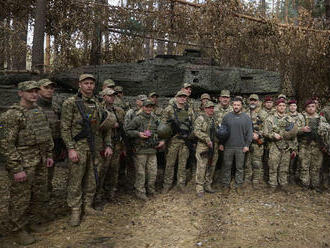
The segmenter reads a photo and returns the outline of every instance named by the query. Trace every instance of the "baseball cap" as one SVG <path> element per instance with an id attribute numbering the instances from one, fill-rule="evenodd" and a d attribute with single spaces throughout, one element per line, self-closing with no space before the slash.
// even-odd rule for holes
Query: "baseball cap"
<path id="1" fill-rule="evenodd" d="M 142 94 L 143 95 L 138 95 L 137 98 L 137 100 L 143 101 L 147 100 L 147 96 Z"/>
<path id="2" fill-rule="evenodd" d="M 259 98 L 257 94 L 252 94 L 249 96 L 249 100 L 254 99 L 255 100 L 259 100 Z"/>
<path id="3" fill-rule="evenodd" d="M 154 103 L 153 102 L 149 100 L 145 100 L 143 103 L 143 106 L 147 106 L 154 105 Z"/>
<path id="4" fill-rule="evenodd" d="M 106 88 L 100 92 L 100 95 L 103 96 L 107 95 L 110 96 L 116 94 L 116 90 L 115 92 L 114 90 L 109 88 Z"/>
<path id="5" fill-rule="evenodd" d="M 39 84 L 35 81 L 22 81 L 24 82 L 20 82 L 18 85 L 18 89 L 21 91 L 27 91 L 33 89 L 39 89 Z"/>
<path id="6" fill-rule="evenodd" d="M 205 94 L 202 94 L 200 99 L 202 100 L 205 99 L 211 100 L 211 98 L 209 94 L 207 93 L 203 93 Z"/>
<path id="7" fill-rule="evenodd" d="M 188 94 L 185 92 L 180 90 L 180 91 L 177 92 L 175 96 L 175 97 L 182 96 L 187 96 L 188 98 Z"/>
<path id="8" fill-rule="evenodd" d="M 159 95 L 155 92 L 151 92 L 149 95 L 149 97 L 155 96 L 159 97 Z"/>
<path id="9" fill-rule="evenodd" d="M 37 82 L 39 85 L 40 86 L 47 86 L 52 84 L 56 85 L 57 84 L 48 79 L 42 79 Z"/>
<path id="10" fill-rule="evenodd" d="M 88 78 L 90 78 L 94 80 L 95 82 L 95 77 L 91 74 L 81 74 L 79 78 L 79 81 L 82 81 Z"/>
<path id="11" fill-rule="evenodd" d="M 193 86 L 189 83 L 184 83 L 183 85 L 183 89 L 184 88 L 192 87 Z"/>
<path id="12" fill-rule="evenodd" d="M 230 97 L 230 91 L 228 90 L 221 90 L 220 96 L 223 97 Z"/>
<path id="13" fill-rule="evenodd" d="M 115 82 L 111 79 L 106 79 L 103 83 L 103 88 L 104 86 L 109 87 L 115 87 Z"/>
<path id="14" fill-rule="evenodd" d="M 205 105 L 204 104 L 204 108 L 214 107 L 214 103 L 211 101 L 207 101 Z"/>

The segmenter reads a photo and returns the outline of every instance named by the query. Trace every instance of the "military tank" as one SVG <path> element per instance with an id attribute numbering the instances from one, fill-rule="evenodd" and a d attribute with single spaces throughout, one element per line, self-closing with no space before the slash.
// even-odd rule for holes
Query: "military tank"
<path id="1" fill-rule="evenodd" d="M 78 87 L 78 79 L 80 74 L 85 73 L 91 73 L 97 78 L 97 88 L 100 89 L 103 81 L 109 78 L 113 79 L 117 85 L 123 86 L 126 97 L 131 101 L 133 96 L 140 94 L 146 94 L 150 92 L 155 91 L 163 98 L 171 97 L 180 89 L 183 83 L 191 83 L 193 91 L 192 97 L 198 98 L 203 93 L 208 93 L 212 95 L 218 95 L 222 89 L 229 89 L 233 94 L 246 95 L 253 93 L 262 94 L 262 95 L 279 93 L 281 90 L 281 78 L 278 72 L 255 69 L 231 67 L 227 68 L 216 65 L 213 59 L 208 57 L 204 57 L 199 50 L 191 49 L 186 49 L 183 55 L 159 55 L 152 59 L 129 63 L 118 63 L 103 65 L 78 67 L 68 71 L 51 74 L 40 74 L 32 72 L 18 73 L 9 73 L 5 71 L 0 74 L 0 108 L 5 109 L 18 100 L 17 92 L 16 88 L 18 83 L 26 80 L 38 80 L 42 78 L 48 78 L 57 83 L 57 99 L 61 99 L 66 96 L 75 93 Z"/>

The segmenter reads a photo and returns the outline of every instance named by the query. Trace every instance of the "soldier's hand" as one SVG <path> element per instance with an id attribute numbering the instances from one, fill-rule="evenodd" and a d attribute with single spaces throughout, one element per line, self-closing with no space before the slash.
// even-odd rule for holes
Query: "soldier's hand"
<path id="1" fill-rule="evenodd" d="M 139 132 L 139 137 L 145 139 L 149 138 L 149 136 L 148 136 L 143 132 Z"/>
<path id="2" fill-rule="evenodd" d="M 104 152 L 104 156 L 107 157 L 108 157 L 112 156 L 113 152 L 113 150 L 109 147 L 107 147 Z"/>
<path id="3" fill-rule="evenodd" d="M 207 144 L 209 148 L 212 148 L 213 146 L 212 140 L 211 142 L 210 140 Z"/>
<path id="4" fill-rule="evenodd" d="M 275 139 L 278 140 L 282 139 L 282 136 L 278 135 L 280 134 L 275 133 L 274 136 Z"/>
<path id="5" fill-rule="evenodd" d="M 258 140 L 259 136 L 258 134 L 254 132 L 253 135 L 253 140 Z"/>
<path id="6" fill-rule="evenodd" d="M 160 141 L 158 145 L 157 144 L 156 149 L 163 147 L 165 145 L 165 141 Z"/>
<path id="7" fill-rule="evenodd" d="M 73 162 L 75 163 L 79 161 L 79 157 L 77 152 L 73 149 L 70 149 L 68 152 L 69 159 Z"/>
<path id="8" fill-rule="evenodd" d="M 245 153 L 249 151 L 249 147 L 243 147 L 243 153 Z"/>
<path id="9" fill-rule="evenodd" d="M 220 145 L 219 148 L 220 151 L 224 151 L 224 146 L 222 145 Z"/>
<path id="10" fill-rule="evenodd" d="M 14 174 L 14 180 L 17 182 L 22 182 L 26 180 L 27 179 L 27 175 L 26 175 L 25 171 L 24 171 Z"/>
<path id="11" fill-rule="evenodd" d="M 309 126 L 306 126 L 300 129 L 304 132 L 311 132 L 311 130 Z"/>
<path id="12" fill-rule="evenodd" d="M 47 158 L 46 163 L 46 167 L 49 167 L 47 168 L 52 167 L 53 167 L 54 163 L 54 160 L 51 158 Z"/>
<path id="13" fill-rule="evenodd" d="M 119 127 L 119 123 L 117 121 L 114 125 L 114 128 L 118 128 Z"/>

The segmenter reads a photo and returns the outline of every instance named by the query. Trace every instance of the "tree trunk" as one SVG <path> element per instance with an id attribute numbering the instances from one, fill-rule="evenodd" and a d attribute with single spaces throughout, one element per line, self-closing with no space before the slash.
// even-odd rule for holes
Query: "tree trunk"
<path id="1" fill-rule="evenodd" d="M 29 17 L 27 13 L 20 13 L 22 14 L 15 17 L 14 16 L 13 25 L 14 35 L 12 38 L 12 51 L 11 53 L 14 59 L 13 58 L 12 65 L 12 69 L 17 70 L 26 70 L 26 66 L 27 46 L 27 39 L 28 25 Z"/>
<path id="2" fill-rule="evenodd" d="M 170 18 L 170 25 L 169 36 L 169 40 L 173 40 L 173 38 L 174 38 L 172 33 L 170 33 L 174 31 L 174 28 L 175 8 L 175 4 L 174 1 L 171 1 L 170 6 L 171 15 Z M 174 43 L 172 42 L 168 42 L 167 47 L 167 54 L 173 54 L 174 50 Z"/>
<path id="3" fill-rule="evenodd" d="M 91 50 L 90 59 L 90 65 L 97 65 L 101 64 L 101 58 L 102 52 L 101 54 L 102 37 L 101 24 L 102 20 L 100 19 L 101 15 L 100 14 L 101 10 L 99 6 L 95 5 L 94 13 L 94 17 L 95 23 L 93 35 L 92 40 Z M 96 4 L 97 3 L 105 4 L 103 0 L 95 0 Z"/>
<path id="4" fill-rule="evenodd" d="M 3 70 L 5 65 L 6 50 L 5 41 L 2 39 L 0 39 L 0 70 Z M 0 35 L 1 37 L 5 37 L 5 27 L 6 23 L 4 18 L 3 20 L 0 20 Z"/>
<path id="5" fill-rule="evenodd" d="M 44 69 L 44 34 L 46 18 L 46 4 L 47 6 L 46 0 L 37 0 L 36 3 L 36 7 L 35 22 L 33 39 L 32 54 L 32 69 L 36 69 L 41 71 L 42 73 Z"/>
<path id="6" fill-rule="evenodd" d="M 46 46 L 45 53 L 46 51 L 45 58 L 45 71 L 48 72 L 50 71 L 50 60 L 51 56 L 50 49 L 50 35 L 48 34 L 46 34 Z"/>
<path id="7" fill-rule="evenodd" d="M 265 16 L 266 14 L 266 0 L 260 0 L 260 5 L 259 3 L 260 7 L 260 10 L 262 15 Z"/>
<path id="8" fill-rule="evenodd" d="M 325 0 L 325 14 L 328 27 L 329 25 L 330 27 L 330 0 Z"/>

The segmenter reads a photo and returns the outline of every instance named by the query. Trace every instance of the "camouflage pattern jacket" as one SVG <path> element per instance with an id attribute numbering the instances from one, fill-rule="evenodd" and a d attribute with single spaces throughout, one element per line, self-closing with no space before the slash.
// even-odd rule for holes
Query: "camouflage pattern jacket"
<path id="1" fill-rule="evenodd" d="M 204 149 L 208 149 L 208 148 L 207 144 L 211 141 L 212 141 L 214 146 L 218 141 L 218 140 L 216 136 L 216 129 L 219 124 L 220 124 L 218 120 L 214 115 L 212 116 L 211 117 L 204 113 L 202 113 L 202 114 L 198 116 L 194 123 L 194 134 L 198 139 L 198 146 L 200 146 Z M 214 129 L 211 133 L 212 125 Z"/>
<path id="2" fill-rule="evenodd" d="M 227 105 L 229 106 L 226 108 L 224 108 L 220 103 L 215 106 L 214 111 L 217 116 L 217 119 L 218 117 L 220 123 L 221 123 L 224 116 L 225 115 L 228 113 L 233 111 L 233 109 L 231 105 Z"/>
<path id="3" fill-rule="evenodd" d="M 111 134 L 111 140 L 113 143 L 122 142 L 122 134 L 120 133 L 120 129 L 121 127 L 123 131 L 124 120 L 125 118 L 125 112 L 122 108 L 115 106 L 108 106 L 110 105 L 106 106 L 106 110 L 111 114 L 112 114 L 112 118 L 118 123 L 120 127 L 117 128 L 113 127 Z"/>
<path id="4" fill-rule="evenodd" d="M 296 138 L 285 139 L 283 136 L 286 131 L 285 128 L 286 130 L 287 125 L 294 121 L 293 120 L 288 114 L 285 113 L 282 117 L 276 112 L 275 114 L 268 117 L 265 121 L 263 128 L 263 133 L 266 138 L 268 138 L 270 144 L 269 145 L 270 150 L 275 147 L 279 149 L 280 150 L 285 150 L 296 151 L 298 150 L 297 143 L 297 138 L 295 137 Z M 274 137 L 275 133 L 280 135 L 283 139 L 277 140 Z"/>
<path id="5" fill-rule="evenodd" d="M 48 158 L 52 158 L 52 151 L 54 147 L 53 138 L 52 140 L 51 131 L 47 119 L 41 108 L 34 106 L 33 108 L 29 109 L 23 107 L 18 104 L 14 104 L 3 116 L 3 124 L 6 134 L 4 142 L 6 147 L 5 152 L 7 159 L 7 170 L 13 173 L 17 173 L 23 171 L 25 168 L 37 165 L 41 160 L 41 154 Z"/>
<path id="6" fill-rule="evenodd" d="M 309 145 L 312 146 L 323 146 L 324 144 L 327 145 L 328 141 L 327 140 L 329 135 L 330 129 L 330 125 L 323 116 L 320 115 L 316 113 L 315 115 L 311 116 L 310 117 L 307 113 L 303 112 L 302 114 L 304 119 L 303 122 L 302 126 L 308 126 L 311 128 L 311 132 L 307 133 L 299 132 L 300 136 L 299 137 L 299 141 L 303 144 Z"/>
<path id="7" fill-rule="evenodd" d="M 194 114 L 192 109 L 187 103 L 184 108 L 180 109 L 177 106 L 176 102 L 175 101 L 172 105 L 168 105 L 164 110 L 162 115 L 161 122 L 166 123 L 180 122 L 179 123 L 179 128 L 185 132 L 190 133 L 192 132 L 193 126 Z M 180 136 L 177 132 L 172 138 L 177 138 Z M 175 132 L 175 129 L 171 131 Z"/>
<path id="8" fill-rule="evenodd" d="M 135 153 L 138 154 L 156 154 L 156 151 L 155 146 L 157 146 L 159 142 L 157 134 L 157 128 L 159 123 L 155 116 L 151 114 L 146 114 L 145 112 L 141 112 L 129 123 L 126 130 L 127 130 L 127 135 L 131 138 L 132 138 L 134 143 L 133 147 Z M 140 138 L 139 133 L 147 131 L 147 129 L 150 134 L 150 137 L 146 139 Z"/>
<path id="9" fill-rule="evenodd" d="M 117 96 L 116 95 L 114 102 L 114 106 L 119 107 L 125 111 L 125 112 L 129 110 L 130 108 L 130 104 L 127 102 L 126 102 L 121 98 Z"/>
<path id="10" fill-rule="evenodd" d="M 81 114 L 77 107 L 76 100 L 81 99 L 86 110 L 86 116 L 91 124 L 95 142 L 95 149 L 100 151 L 106 146 L 111 146 L 111 130 L 106 131 L 105 133 L 100 130 L 100 124 L 104 110 L 98 100 L 94 97 L 89 98 L 82 96 L 80 97 L 77 93 L 77 95 L 71 97 L 64 101 L 62 108 L 61 131 L 62 136 L 63 140 L 66 145 L 67 149 L 77 149 L 86 151 L 90 150 L 89 145 L 86 138 L 81 139 L 76 141 L 75 138 L 83 129 L 82 123 L 83 119 Z"/>

